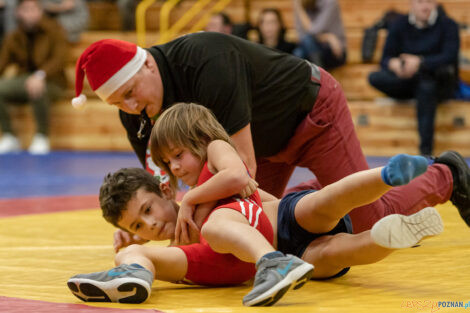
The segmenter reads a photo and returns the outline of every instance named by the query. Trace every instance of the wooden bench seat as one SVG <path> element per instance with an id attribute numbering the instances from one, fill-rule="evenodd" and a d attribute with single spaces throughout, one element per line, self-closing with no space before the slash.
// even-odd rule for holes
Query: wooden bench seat
<path id="1" fill-rule="evenodd" d="M 94 98 L 87 100 L 87 106 L 82 110 L 75 110 L 67 99 L 61 100 L 52 105 L 50 111 L 50 134 L 51 148 L 56 149 L 79 150 L 109 150 L 130 151 L 131 147 L 128 141 L 125 130 L 120 123 L 118 113 L 118 109 L 102 102 L 101 100 Z M 12 127 L 19 136 L 24 148 L 28 146 L 35 131 L 35 126 L 31 106 L 11 106 L 10 110 L 12 118 Z"/>
<path id="2" fill-rule="evenodd" d="M 377 101 L 350 101 L 349 105 L 358 136 L 365 154 L 368 155 L 387 156 L 399 153 L 406 153 L 417 154 L 419 139 L 417 131 L 417 124 L 415 114 L 415 105 L 411 103 L 402 103 L 392 102 L 384 104 Z M 452 100 L 439 105 L 436 117 L 435 140 L 435 155 L 450 149 L 456 150 L 466 156 L 470 156 L 470 143 L 468 139 L 470 132 L 470 103 Z"/>
<path id="3" fill-rule="evenodd" d="M 99 150 L 132 151 L 127 138 L 126 133 L 119 120 L 117 108 L 113 107 L 102 102 L 98 99 L 89 99 L 86 109 L 78 111 L 72 108 L 69 101 L 65 100 L 55 103 L 51 109 L 50 134 L 52 149 L 85 150 Z M 365 154 L 370 155 L 385 156 L 400 153 L 417 154 L 418 136 L 416 128 L 415 108 L 413 103 L 401 103 L 370 100 L 351 100 L 349 105 L 356 130 Z M 470 102 L 450 101 L 439 105 L 437 114 L 435 140 L 435 152 L 439 153 L 445 150 L 454 149 L 459 151 L 466 156 L 470 156 L 470 143 L 468 139 L 470 131 Z M 12 107 L 13 127 L 20 136 L 23 146 L 27 147 L 34 132 L 34 124 L 30 105 L 20 107 Z"/>

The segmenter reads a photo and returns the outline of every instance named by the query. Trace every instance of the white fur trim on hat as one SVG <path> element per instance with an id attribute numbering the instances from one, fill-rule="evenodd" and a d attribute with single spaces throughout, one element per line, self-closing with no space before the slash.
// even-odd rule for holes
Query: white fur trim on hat
<path id="1" fill-rule="evenodd" d="M 147 51 L 137 46 L 137 50 L 135 56 L 126 64 L 110 78 L 98 88 L 94 92 L 104 101 L 115 91 L 124 84 L 138 72 L 145 61 L 147 57 Z"/>
<path id="2" fill-rule="evenodd" d="M 84 94 L 80 94 L 80 96 L 78 97 L 74 97 L 72 100 L 72 106 L 76 109 L 82 109 L 84 106 L 87 99 L 87 98 Z"/>

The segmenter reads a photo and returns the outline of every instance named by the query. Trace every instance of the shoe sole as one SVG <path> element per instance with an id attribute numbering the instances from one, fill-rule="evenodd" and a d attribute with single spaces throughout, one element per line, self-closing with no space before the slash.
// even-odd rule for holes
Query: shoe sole
<path id="1" fill-rule="evenodd" d="M 293 290 L 296 290 L 300 288 L 312 277 L 313 273 L 314 266 L 308 263 L 303 264 L 287 274 L 286 277 L 277 284 L 262 294 L 255 298 L 249 301 L 243 302 L 244 306 L 270 306 L 276 303 L 290 288 L 293 284 Z"/>
<path id="2" fill-rule="evenodd" d="M 467 163 L 463 157 L 458 153 L 454 151 L 447 151 L 440 155 L 436 160 L 436 164 L 437 163 L 453 166 L 458 172 L 459 180 L 467 187 L 470 183 L 469 179 L 470 175 L 470 169 Z M 457 208 L 461 217 L 470 228 L 470 207 L 463 208 L 459 208 L 456 204 L 454 204 Z M 465 168 L 465 170 L 463 173 L 458 169 Z M 468 202 L 470 199 L 468 199 L 468 195 L 466 195 Z M 461 193 L 460 196 L 464 196 Z"/>
<path id="3" fill-rule="evenodd" d="M 151 289 L 147 282 L 137 278 L 126 277 L 124 278 L 116 279 L 106 282 L 97 281 L 84 278 L 72 278 L 68 280 L 67 284 L 72 293 L 81 300 L 85 302 L 108 302 L 131 303 L 141 303 L 145 301 L 150 294 Z"/>
<path id="4" fill-rule="evenodd" d="M 427 207 L 412 215 L 408 216 L 397 214 L 393 214 L 385 217 L 375 223 L 371 230 L 371 237 L 374 242 L 380 246 L 387 248 L 394 249 L 408 248 L 413 246 L 420 242 L 423 238 L 440 234 L 443 230 L 443 223 L 439 214 L 435 208 L 431 207 Z"/>

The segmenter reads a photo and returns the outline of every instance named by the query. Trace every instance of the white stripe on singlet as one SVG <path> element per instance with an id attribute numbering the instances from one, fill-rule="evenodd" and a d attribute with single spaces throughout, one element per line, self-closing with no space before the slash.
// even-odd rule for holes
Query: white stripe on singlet
<path id="1" fill-rule="evenodd" d="M 235 198 L 239 204 L 241 208 L 241 213 L 246 217 L 247 217 L 245 208 L 244 204 L 242 200 L 238 198 Z"/>
<path id="2" fill-rule="evenodd" d="M 255 228 L 258 226 L 259 221 L 259 217 L 262 211 L 262 208 L 253 200 L 249 198 L 242 199 L 233 197 L 239 204 L 241 208 L 241 212 L 247 219 L 248 220 L 250 225 Z M 247 217 L 247 214 L 245 205 L 245 201 L 249 203 L 249 214 Z M 253 224 L 253 207 L 257 208 L 255 215 L 255 220 Z"/>

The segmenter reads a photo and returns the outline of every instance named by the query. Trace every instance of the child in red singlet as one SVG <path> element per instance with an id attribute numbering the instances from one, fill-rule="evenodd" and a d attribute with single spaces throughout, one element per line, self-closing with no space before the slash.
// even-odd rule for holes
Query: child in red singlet
<path id="1" fill-rule="evenodd" d="M 229 135 L 217 121 L 210 110 L 200 105 L 189 103 L 181 103 L 172 106 L 160 116 L 153 128 L 150 141 L 152 157 L 156 164 L 170 174 L 171 185 L 176 186 L 178 178 L 191 188 L 182 199 L 176 225 L 175 236 L 177 242 L 185 243 L 189 241 L 188 227 L 199 229 L 192 218 L 195 210 L 207 211 L 208 215 L 201 228 L 201 242 L 206 242 L 214 252 L 225 254 L 229 253 L 243 261 L 256 264 L 257 271 L 253 290 L 243 298 L 244 305 L 272 305 L 288 290 L 290 285 L 300 286 L 312 276 L 313 266 L 292 255 L 285 255 L 272 247 L 272 228 L 262 208 L 260 197 L 256 190 L 257 184 L 251 177 L 237 152 L 230 142 Z M 198 262 L 191 262 L 193 250 L 189 248 L 182 247 L 188 258 L 188 275 L 200 272 Z"/>

